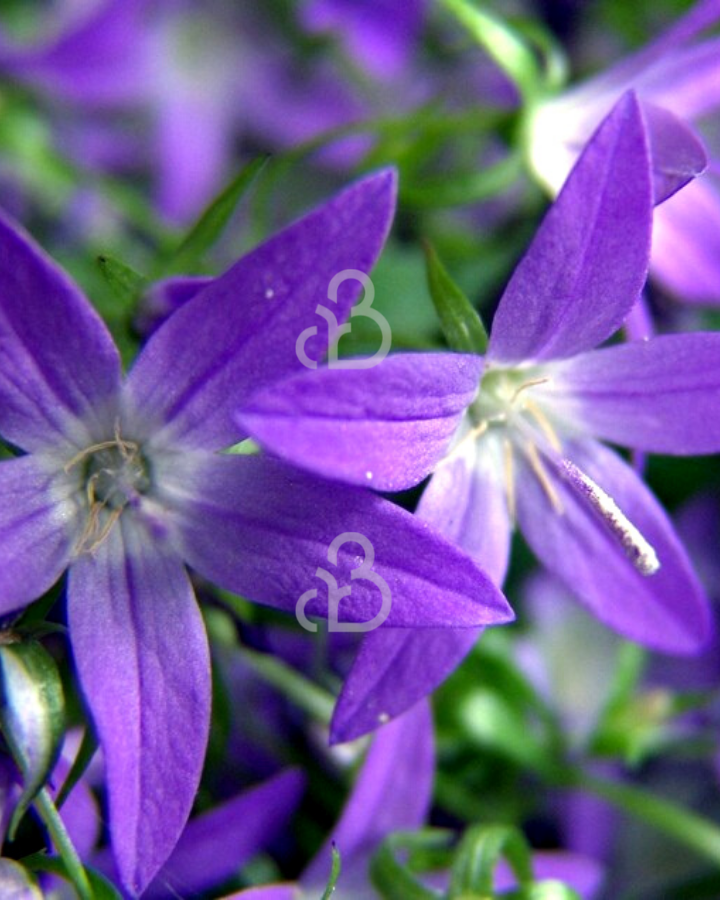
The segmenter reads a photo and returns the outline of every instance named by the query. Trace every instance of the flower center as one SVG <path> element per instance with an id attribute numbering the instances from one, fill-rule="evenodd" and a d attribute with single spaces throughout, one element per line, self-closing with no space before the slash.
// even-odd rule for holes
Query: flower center
<path id="1" fill-rule="evenodd" d="M 114 439 L 91 445 L 79 453 L 66 464 L 65 469 L 68 473 L 76 467 L 81 466 L 80 486 L 88 509 L 86 524 L 78 543 L 77 554 L 94 552 L 107 538 L 126 506 L 138 506 L 142 497 L 151 487 L 150 467 L 147 459 L 136 442 L 122 438 L 117 426 Z"/>

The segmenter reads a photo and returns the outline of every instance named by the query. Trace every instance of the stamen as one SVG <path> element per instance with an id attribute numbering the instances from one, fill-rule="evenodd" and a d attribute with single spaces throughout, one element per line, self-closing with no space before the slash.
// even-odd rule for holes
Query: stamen
<path id="1" fill-rule="evenodd" d="M 509 515 L 512 522 L 516 522 L 516 506 L 513 449 L 510 439 L 504 438 L 503 443 L 503 459 L 504 465 L 505 487 Z"/>
<path id="2" fill-rule="evenodd" d="M 532 387 L 547 383 L 550 379 L 547 377 L 546 377 L 526 381 L 515 390 L 510 399 L 510 404 L 514 403 L 522 392 Z"/>
<path id="3" fill-rule="evenodd" d="M 557 453 L 562 453 L 562 445 L 553 427 L 543 411 L 532 399 L 526 399 L 524 405 L 528 412 L 533 417 L 551 446 Z"/>
<path id="4" fill-rule="evenodd" d="M 628 558 L 641 575 L 648 576 L 655 574 L 661 566 L 655 550 L 634 525 L 630 522 L 611 497 L 569 460 L 563 459 L 561 463 L 561 472 L 572 486 L 585 498 L 606 523 L 615 537 L 619 540 Z"/>
<path id="5" fill-rule="evenodd" d="M 531 467 L 541 486 L 545 492 L 554 510 L 558 515 L 562 515 L 564 512 L 563 504 L 544 467 L 536 447 L 532 442 L 527 442 L 524 447 L 525 452 Z"/>

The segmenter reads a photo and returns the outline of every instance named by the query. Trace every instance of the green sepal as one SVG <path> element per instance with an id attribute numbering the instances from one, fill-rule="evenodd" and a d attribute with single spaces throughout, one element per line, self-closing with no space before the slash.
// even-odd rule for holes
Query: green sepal
<path id="1" fill-rule="evenodd" d="M 210 203 L 177 247 L 166 259 L 161 262 L 154 276 L 159 277 L 196 272 L 205 254 L 215 243 L 221 235 L 241 200 L 268 161 L 269 156 L 260 156 L 250 162 L 238 174 Z"/>
<path id="2" fill-rule="evenodd" d="M 97 257 L 97 264 L 108 286 L 124 309 L 132 309 L 148 283 L 147 278 L 116 258 L 106 254 L 102 254 Z"/>
<path id="3" fill-rule="evenodd" d="M 487 332 L 479 315 L 463 292 L 450 276 L 432 246 L 424 241 L 428 286 L 433 303 L 440 319 L 441 328 L 450 347 L 454 350 L 461 352 L 483 354 L 487 351 L 488 339 Z"/>
<path id="4" fill-rule="evenodd" d="M 332 854 L 331 872 L 325 889 L 322 896 L 321 900 L 330 900 L 330 899 L 336 888 L 341 869 L 341 861 L 340 852 L 333 841 L 331 850 Z"/>
<path id="5" fill-rule="evenodd" d="M 458 900 L 463 897 L 478 896 L 493 897 L 494 874 L 497 864 L 503 858 L 508 862 L 521 889 L 527 889 L 533 882 L 531 851 L 527 842 L 519 830 L 508 826 L 483 825 L 470 827 L 465 833 L 456 852 L 451 871 L 448 900 Z"/>
<path id="6" fill-rule="evenodd" d="M 437 857 L 438 850 L 445 855 L 453 837 L 451 832 L 435 829 L 426 829 L 416 832 L 397 832 L 385 838 L 371 860 L 370 867 L 370 876 L 374 886 L 383 900 L 440 900 L 444 895 L 424 885 L 416 877 L 414 872 L 427 867 L 418 864 L 418 859 Z M 400 850 L 407 854 L 406 862 L 400 863 L 397 857 Z"/>
<path id="7" fill-rule="evenodd" d="M 480 8 L 468 0 L 443 0 L 444 4 L 456 17 L 499 67 L 512 81 L 526 100 L 535 96 L 542 85 L 542 72 L 535 53 L 525 40 L 507 23 L 493 14 Z"/>
<path id="8" fill-rule="evenodd" d="M 63 690 L 57 666 L 48 652 L 37 641 L 19 641 L 0 646 L 0 666 L 2 673 L 2 705 L 0 709 L 0 726 L 14 759 L 22 774 L 24 781 L 23 790 L 10 822 L 9 833 L 11 841 L 21 819 L 47 780 L 58 758 L 65 727 Z"/>
<path id="9" fill-rule="evenodd" d="M 60 809 L 73 789 L 85 772 L 91 761 L 99 745 L 96 734 L 92 728 L 88 726 L 84 732 L 81 744 L 71 768 L 55 800 L 56 808 Z"/>
<path id="10" fill-rule="evenodd" d="M 37 872 L 45 872 L 54 874 L 70 882 L 74 883 L 62 857 L 50 856 L 43 852 L 39 852 L 22 859 L 22 864 L 32 871 Z M 84 868 L 92 893 L 93 900 L 122 900 L 122 895 L 107 879 L 96 870 L 86 866 Z"/>

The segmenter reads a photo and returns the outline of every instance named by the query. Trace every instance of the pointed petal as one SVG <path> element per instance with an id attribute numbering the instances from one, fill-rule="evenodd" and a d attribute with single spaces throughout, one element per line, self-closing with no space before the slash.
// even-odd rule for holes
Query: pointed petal
<path id="1" fill-rule="evenodd" d="M 296 343 L 303 330 L 315 325 L 319 332 L 305 344 L 308 359 L 319 360 L 328 348 L 327 321 L 316 313 L 316 306 L 323 305 L 343 321 L 361 290 L 360 282 L 352 278 L 340 285 L 337 305 L 328 299 L 328 285 L 335 275 L 349 268 L 369 273 L 384 243 L 394 209 L 396 180 L 391 169 L 362 180 L 252 251 L 178 310 L 148 342 L 128 378 L 129 399 L 158 444 L 181 441 L 188 446 L 222 449 L 238 441 L 241 436 L 233 417 L 234 410 L 252 391 L 302 368 L 296 352 Z"/>
<path id="2" fill-rule="evenodd" d="M 63 441 L 90 444 L 86 428 L 78 419 L 86 419 L 90 428 L 119 388 L 120 364 L 116 348 L 104 324 L 68 276 L 19 228 L 0 215 L 0 433 L 7 440 L 26 450 L 34 450 Z"/>
<path id="3" fill-rule="evenodd" d="M 720 196 L 717 177 L 706 175 L 681 190 L 666 203 L 657 208 L 654 215 L 652 256 L 651 261 L 653 273 L 680 299 L 687 302 L 720 304 Z"/>
<path id="4" fill-rule="evenodd" d="M 332 839 L 340 850 L 342 865 L 340 883 L 342 891 L 369 884 L 368 867 L 370 857 L 384 837 L 397 830 L 414 830 L 424 824 L 431 803 L 435 761 L 432 715 L 427 700 L 415 706 L 404 715 L 381 729 L 375 736 L 341 818 L 331 833 L 331 838 L 318 853 L 301 877 L 300 883 L 310 896 L 318 895 L 329 878 Z"/>
<path id="5" fill-rule="evenodd" d="M 420 353 L 391 355 L 374 368 L 341 370 L 328 368 L 293 376 L 253 396 L 240 414 L 239 423 L 255 439 L 281 458 L 326 477 L 387 491 L 404 490 L 420 482 L 443 455 L 466 409 L 477 393 L 483 362 L 480 356 L 445 353 Z"/>
<path id="6" fill-rule="evenodd" d="M 37 599 L 57 581 L 67 566 L 74 546 L 80 534 L 76 507 L 63 478 L 58 476 L 41 456 L 25 456 L 0 462 L 0 546 L 2 553 L 0 568 L 0 613 L 9 612 Z"/>
<path id="7" fill-rule="evenodd" d="M 703 172 L 707 166 L 707 157 L 702 142 L 692 129 L 668 110 L 643 101 L 642 110 L 649 141 L 653 178 L 653 198 L 655 204 L 660 204 Z"/>
<path id="8" fill-rule="evenodd" d="M 625 94 L 591 138 L 558 197 L 544 219 L 526 255 L 517 267 L 503 296 L 493 322 L 488 358 L 504 363 L 565 357 L 597 345 L 619 328 L 641 291 L 647 271 L 652 213 L 649 157 L 640 109 L 633 94 Z"/>
<path id="9" fill-rule="evenodd" d="M 153 543 L 138 524 L 124 516 L 94 554 L 80 556 L 70 569 L 68 591 L 68 619 L 79 678 L 99 736 L 106 762 L 112 844 L 122 881 L 130 892 L 140 893 L 169 857 L 186 823 L 198 787 L 208 735 L 210 703 L 209 653 L 203 624 L 189 581 L 178 559 Z"/>
<path id="10" fill-rule="evenodd" d="M 620 445 L 658 453 L 689 455 L 720 452 L 720 418 L 717 414 L 720 403 L 720 333 L 695 333 L 662 336 L 596 350 L 548 367 L 549 383 L 540 386 L 538 396 L 546 397 L 554 413 L 573 423 L 575 428 Z"/>
<path id="11" fill-rule="evenodd" d="M 148 899 L 172 896 L 190 896 L 207 891 L 230 878 L 251 858 L 267 846 L 284 828 L 300 800 L 305 780 L 298 770 L 288 770 L 246 791 L 190 821 L 170 858 L 143 897 Z"/>
<path id="12" fill-rule="evenodd" d="M 710 619 L 708 603 L 683 549 L 664 511 L 633 470 L 610 450 L 592 441 L 566 442 L 565 455 L 610 495 L 623 513 L 653 547 L 660 562 L 660 569 L 653 575 L 643 576 L 629 561 L 619 541 L 598 514 L 555 473 L 548 473 L 564 508 L 563 515 L 555 512 L 537 478 L 522 462 L 518 488 L 518 510 L 520 525 L 529 544 L 546 567 L 564 581 L 570 590 L 604 623 L 630 639 L 662 652 L 688 654 L 699 651 L 708 636 Z"/>
<path id="13" fill-rule="evenodd" d="M 203 460 L 175 464 L 157 480 L 164 485 L 163 503 L 170 512 L 185 560 L 203 576 L 254 601 L 294 612 L 301 596 L 314 588 L 318 595 L 306 605 L 308 615 L 328 615 L 328 587 L 315 573 L 321 568 L 353 591 L 341 608 L 341 621 L 369 623 L 381 610 L 381 586 L 364 576 L 349 580 L 349 571 L 360 567 L 365 553 L 355 541 L 347 540 L 339 549 L 336 566 L 329 562 L 329 546 L 340 535 L 359 532 L 375 549 L 372 570 L 384 580 L 391 598 L 387 626 L 410 627 L 454 625 L 460 627 L 508 621 L 513 616 L 502 594 L 468 557 L 406 511 L 364 490 L 318 479 L 269 458 L 254 456 L 202 456 Z"/>
<path id="14" fill-rule="evenodd" d="M 376 728 L 387 717 L 393 718 L 436 689 L 460 663 L 478 640 L 483 629 L 402 629 L 382 628 L 365 637 L 346 679 L 336 705 L 331 726 L 331 741 L 335 743 L 350 740 Z M 463 453 L 444 463 L 436 470 L 420 501 L 416 515 L 471 555 L 498 585 L 504 580 L 510 549 L 511 526 L 502 481 L 502 447 L 489 436 L 482 441 L 483 452 L 477 454 L 475 440 L 467 442 Z"/>

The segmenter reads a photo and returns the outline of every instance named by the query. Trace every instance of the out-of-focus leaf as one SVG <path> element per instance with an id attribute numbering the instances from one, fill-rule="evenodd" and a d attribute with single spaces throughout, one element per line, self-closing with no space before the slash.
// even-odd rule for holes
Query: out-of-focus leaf
<path id="1" fill-rule="evenodd" d="M 478 313 L 463 292 L 450 276 L 430 243 L 425 243 L 427 278 L 430 293 L 441 323 L 442 330 L 450 347 L 460 352 L 484 354 L 487 348 L 488 340 L 487 332 Z"/>
<path id="2" fill-rule="evenodd" d="M 452 838 L 451 832 L 432 829 L 427 829 L 414 833 L 398 832 L 387 837 L 382 843 L 371 860 L 370 874 L 373 885 L 384 900 L 438 900 L 444 895 L 421 883 L 415 876 L 411 866 L 413 854 L 446 848 Z M 397 858 L 400 851 L 411 855 L 406 864 L 400 863 Z"/>
<path id="3" fill-rule="evenodd" d="M 494 873 L 497 865 L 503 857 L 510 866 L 521 888 L 527 888 L 533 881 L 531 851 L 524 837 L 517 829 L 505 826 L 483 826 L 470 827 L 465 833 L 458 848 L 452 868 L 448 896 L 449 900 L 457 900 L 471 896 L 486 897 L 493 897 Z"/>
<path id="4" fill-rule="evenodd" d="M 97 257 L 97 264 L 109 287 L 124 309 L 132 309 L 140 295 L 148 283 L 148 279 L 121 261 L 109 255 L 103 254 Z"/>

